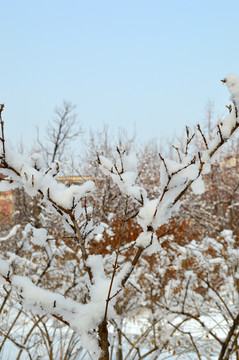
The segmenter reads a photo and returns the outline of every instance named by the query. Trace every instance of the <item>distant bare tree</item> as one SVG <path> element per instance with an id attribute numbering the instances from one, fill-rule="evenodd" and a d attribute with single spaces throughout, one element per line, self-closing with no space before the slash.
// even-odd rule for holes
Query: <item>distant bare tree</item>
<path id="1" fill-rule="evenodd" d="M 213 102 L 210 98 L 206 103 L 205 108 L 205 118 L 207 131 L 209 140 L 211 140 L 212 134 L 213 121 L 214 113 L 214 100 Z"/>
<path id="2" fill-rule="evenodd" d="M 45 141 L 40 139 L 39 128 L 37 128 L 37 143 L 40 147 L 46 166 L 49 167 L 52 162 L 57 161 L 63 161 L 65 155 L 73 141 L 82 133 L 82 129 L 80 125 L 76 111 L 76 106 L 70 102 L 64 100 L 61 107 L 56 107 L 54 113 L 53 121 L 49 122 L 46 130 L 46 134 Z"/>

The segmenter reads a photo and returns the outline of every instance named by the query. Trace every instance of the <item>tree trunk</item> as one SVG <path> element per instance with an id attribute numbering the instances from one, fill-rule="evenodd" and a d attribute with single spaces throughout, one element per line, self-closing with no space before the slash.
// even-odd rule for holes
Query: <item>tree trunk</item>
<path id="1" fill-rule="evenodd" d="M 117 330 L 118 334 L 118 347 L 117 349 L 116 360 L 123 360 L 122 347 L 122 334 L 120 329 Z"/>
<path id="2" fill-rule="evenodd" d="M 109 355 L 108 346 L 109 348 L 108 335 L 107 323 L 106 319 L 104 319 L 99 326 L 98 335 L 99 333 L 99 345 L 102 351 L 102 353 L 99 359 L 100 360 L 109 360 Z"/>

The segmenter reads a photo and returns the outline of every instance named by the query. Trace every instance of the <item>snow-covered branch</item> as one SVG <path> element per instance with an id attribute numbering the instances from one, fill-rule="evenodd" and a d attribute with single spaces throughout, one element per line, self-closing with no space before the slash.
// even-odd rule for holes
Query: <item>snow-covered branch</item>
<path id="1" fill-rule="evenodd" d="M 6 261 L 0 261 L 0 273 L 5 280 L 6 284 L 17 292 L 21 304 L 26 308 L 37 313 L 50 315 L 62 320 L 80 333 L 83 346 L 92 351 L 102 360 L 109 359 L 107 322 L 114 314 L 114 307 L 117 297 L 126 285 L 144 254 L 148 256 L 157 253 L 163 253 L 162 244 L 165 233 L 157 233 L 180 209 L 180 201 L 190 187 L 194 194 L 201 194 L 206 190 L 201 176 L 208 174 L 219 150 L 235 132 L 239 126 L 238 116 L 239 100 L 239 76 L 230 74 L 224 80 L 231 94 L 232 106 L 229 106 L 229 114 L 226 119 L 218 124 L 213 139 L 207 139 L 199 125 L 197 130 L 202 139 L 205 149 L 190 151 L 196 136 L 187 129 L 186 147 L 182 152 L 176 147 L 179 161 L 172 161 L 159 154 L 161 164 L 158 170 L 158 181 L 159 195 L 152 197 L 140 182 L 139 164 L 136 154 L 131 151 L 127 152 L 117 148 L 115 159 L 110 159 L 103 155 L 98 155 L 98 164 L 107 181 L 112 181 L 119 188 L 119 194 L 126 209 L 123 217 L 119 219 L 122 224 L 122 231 L 119 237 L 124 238 L 126 223 L 133 219 L 137 222 L 138 230 L 137 238 L 131 240 L 127 249 L 123 241 L 118 241 L 114 248 L 110 248 L 109 254 L 103 258 L 97 244 L 104 236 L 108 225 L 101 226 L 99 219 L 100 208 L 97 208 L 95 179 L 88 180 L 81 185 L 68 186 L 58 182 L 56 177 L 59 170 L 59 163 L 53 163 L 46 169 L 39 153 L 32 154 L 28 159 L 16 153 L 5 139 L 4 124 L 2 117 L 3 104 L 0 108 L 1 137 L 0 142 L 0 171 L 3 176 L 0 183 L 0 191 L 23 189 L 30 198 L 38 199 L 46 212 L 55 216 L 62 229 L 74 242 L 74 253 L 76 265 L 72 267 L 78 269 L 84 290 L 80 300 L 68 298 L 49 290 L 40 287 L 25 276 L 15 274 L 13 267 L 9 267 Z M 160 308 L 167 314 L 181 315 L 200 324 L 216 342 L 226 344 L 211 328 L 207 326 L 196 310 L 192 314 L 189 310 L 189 304 L 199 299 L 205 303 L 205 296 L 202 300 L 199 294 L 192 291 L 193 287 L 192 282 L 201 280 L 188 272 L 183 280 L 184 287 L 181 300 L 168 296 L 169 289 L 179 285 L 172 281 L 165 289 L 165 302 Z M 49 243 L 54 242 L 57 250 L 57 239 L 40 226 L 29 224 L 24 228 L 23 247 L 25 239 L 29 235 L 32 246 L 44 247 L 48 257 L 48 264 L 42 274 L 42 279 L 51 265 L 51 248 Z M 205 281 L 204 287 L 207 287 L 207 296 L 219 298 L 222 308 L 236 321 L 233 311 L 217 293 L 217 289 Z M 184 256 L 193 249 L 186 247 L 179 252 L 181 261 L 185 260 Z M 14 236 L 20 228 L 15 228 L 15 234 L 11 233 L 0 240 L 6 241 Z M 217 259 L 213 258 L 209 262 L 208 273 Z M 201 252 L 197 261 L 205 261 Z M 191 341 L 195 346 L 195 340 L 190 332 Z M 128 212 L 128 205 L 130 200 L 133 205 Z M 94 205 L 88 207 L 88 201 Z M 116 261 L 112 260 L 116 252 Z M 74 273 L 74 286 L 76 277 Z M 111 232 L 111 238 L 115 233 Z"/>

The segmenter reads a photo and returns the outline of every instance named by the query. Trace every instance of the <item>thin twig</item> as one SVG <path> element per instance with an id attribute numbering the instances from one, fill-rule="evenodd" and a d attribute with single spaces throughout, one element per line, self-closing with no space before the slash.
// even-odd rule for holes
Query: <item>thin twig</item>
<path id="1" fill-rule="evenodd" d="M 198 123 L 197 128 L 201 135 L 203 139 L 205 146 L 207 150 L 209 149 L 208 146 L 205 136 L 201 129 L 200 125 Z"/>

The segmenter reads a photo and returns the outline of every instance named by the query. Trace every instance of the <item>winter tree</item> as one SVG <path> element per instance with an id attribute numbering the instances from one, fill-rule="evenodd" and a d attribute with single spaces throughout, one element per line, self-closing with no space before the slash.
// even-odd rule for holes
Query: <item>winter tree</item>
<path id="1" fill-rule="evenodd" d="M 41 139 L 40 134 L 39 128 L 37 128 L 37 139 L 36 144 L 40 147 L 35 150 L 40 152 L 45 166 L 50 167 L 51 164 L 57 161 L 63 163 L 67 161 L 71 155 L 69 152 L 70 147 L 72 146 L 72 142 L 82 134 L 82 129 L 80 125 L 76 111 L 76 106 L 70 102 L 64 100 L 61 107 L 56 107 L 54 112 L 54 116 L 51 122 L 49 122 L 46 130 L 46 134 L 44 140 Z"/>
<path id="2" fill-rule="evenodd" d="M 94 178 L 79 186 L 75 185 L 68 187 L 56 181 L 58 166 L 55 162 L 46 168 L 39 152 L 32 154 L 29 159 L 15 152 L 5 139 L 2 115 L 4 105 L 1 106 L 1 165 L 0 170 L 4 177 L 1 181 L 1 190 L 22 189 L 31 197 L 39 196 L 46 212 L 55 214 L 58 221 L 74 242 L 77 252 L 75 263 L 77 270 L 77 278 L 74 285 L 77 295 L 74 299 L 68 296 L 65 282 L 61 283 L 62 291 L 53 291 L 45 288 L 41 283 L 39 274 L 31 280 L 25 275 L 17 275 L 11 259 L 0 260 L 0 269 L 3 285 L 8 291 L 18 296 L 18 300 L 24 310 L 42 316 L 49 316 L 60 321 L 76 331 L 80 336 L 82 346 L 94 354 L 94 358 L 102 360 L 109 359 L 109 342 L 108 325 L 116 316 L 117 299 L 126 291 L 130 280 L 139 269 L 143 255 L 158 253 L 159 258 L 164 253 L 162 245 L 163 234 L 158 235 L 158 231 L 169 222 L 174 213 L 180 213 L 180 201 L 190 187 L 195 194 L 201 194 L 205 191 L 202 175 L 208 174 L 219 150 L 235 132 L 238 127 L 239 79 L 238 75 L 228 75 L 224 80 L 231 94 L 232 105 L 229 106 L 229 116 L 219 124 L 212 140 L 206 138 L 203 132 L 198 129 L 203 141 L 205 150 L 196 149 L 194 154 L 188 151 L 194 136 L 187 131 L 186 145 L 183 152 L 178 151 L 178 161 L 170 161 L 160 154 L 160 159 L 158 195 L 152 198 L 147 191 L 140 183 L 138 160 L 135 153 L 118 148 L 113 158 L 98 154 L 98 165 L 106 179 L 110 178 L 117 187 L 125 207 L 124 215 L 121 220 L 123 225 L 132 219 L 136 220 L 139 231 L 137 239 L 131 242 L 124 242 L 124 236 L 119 237 L 108 253 L 103 257 L 100 252 L 101 235 L 106 227 L 95 215 L 99 209 L 95 209 L 95 187 Z M 29 236 L 31 244 L 43 248 L 48 258 L 54 258 L 60 248 L 53 234 L 49 234 L 45 228 L 34 227 L 30 222 L 25 228 L 26 237 Z M 74 278 L 74 268 L 68 270 L 66 266 L 65 275 Z M 164 321 L 168 319 L 168 307 L 162 314 Z M 30 267 L 33 265 L 33 258 L 23 263 Z M 128 211 L 128 202 L 132 204 L 132 211 Z M 33 251 L 33 247 L 29 246 L 29 252 Z M 226 359 L 225 351 L 221 359 Z M 37 273 L 38 264 L 34 267 Z M 20 255 L 18 261 L 23 262 Z M 99 247 L 95 242 L 97 238 Z M 51 260 L 47 263 L 51 266 Z"/>

